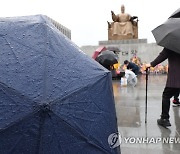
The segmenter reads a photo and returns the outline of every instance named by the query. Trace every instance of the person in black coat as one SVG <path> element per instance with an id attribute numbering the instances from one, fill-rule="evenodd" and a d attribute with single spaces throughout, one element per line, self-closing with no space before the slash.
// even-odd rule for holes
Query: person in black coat
<path id="1" fill-rule="evenodd" d="M 139 66 L 132 62 L 130 62 L 127 60 L 124 61 L 124 65 L 126 65 L 127 69 L 128 69 L 132 71 L 137 75 L 139 74 L 139 70 L 140 70 Z"/>
<path id="2" fill-rule="evenodd" d="M 151 63 L 146 65 L 146 67 L 153 67 L 167 59 L 168 59 L 168 64 L 169 66 L 168 71 L 168 75 L 166 85 L 163 92 L 162 97 L 162 109 L 161 118 L 157 120 L 157 123 L 162 126 L 165 127 L 171 126 L 171 124 L 169 120 L 170 116 L 169 115 L 170 104 L 170 100 L 173 96 L 179 92 L 180 88 L 180 54 L 177 53 L 173 51 L 166 48 L 164 48 L 160 53 Z"/>

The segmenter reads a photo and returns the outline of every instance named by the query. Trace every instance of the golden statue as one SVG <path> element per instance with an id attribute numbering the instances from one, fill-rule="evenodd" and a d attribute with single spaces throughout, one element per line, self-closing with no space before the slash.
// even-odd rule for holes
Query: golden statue
<path id="1" fill-rule="evenodd" d="M 130 14 L 126 13 L 125 12 L 125 7 L 123 4 L 121 7 L 121 13 L 117 15 L 116 16 L 112 10 L 111 13 L 113 22 L 112 23 L 108 22 L 108 40 L 115 40 L 132 39 L 137 39 L 138 37 L 138 17 L 134 16 L 132 17 Z M 135 20 L 136 18 L 136 22 Z"/>

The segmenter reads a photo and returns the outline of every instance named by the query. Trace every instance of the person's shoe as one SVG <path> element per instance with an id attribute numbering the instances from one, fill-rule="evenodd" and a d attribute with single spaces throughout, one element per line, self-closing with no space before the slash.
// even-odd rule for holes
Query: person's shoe
<path id="1" fill-rule="evenodd" d="M 174 107 L 179 106 L 180 106 L 180 104 L 179 100 L 173 100 L 173 105 Z"/>
<path id="2" fill-rule="evenodd" d="M 157 120 L 158 125 L 159 125 L 166 128 L 167 127 L 171 126 L 169 119 L 161 119 L 161 118 Z"/>

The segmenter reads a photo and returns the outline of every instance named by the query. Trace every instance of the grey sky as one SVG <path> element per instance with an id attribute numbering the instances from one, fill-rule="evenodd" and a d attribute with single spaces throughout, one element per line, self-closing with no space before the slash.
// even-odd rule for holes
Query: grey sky
<path id="1" fill-rule="evenodd" d="M 107 31 L 107 21 L 112 21 L 111 16 L 111 10 L 113 10 L 116 14 L 120 13 L 120 8 L 121 4 L 125 4 L 125 12 L 133 16 L 138 16 L 139 20 L 139 39 L 147 38 L 149 43 L 155 42 L 154 37 L 150 31 L 165 21 L 173 12 L 179 8 L 180 0 L 171 0 L 167 1 L 163 0 L 110 0 L 0 0 L 1 4 L 0 17 L 19 16 L 39 14 L 43 14 L 48 16 L 54 19 L 68 28 L 71 29 L 72 35 L 72 41 L 79 46 L 86 45 L 98 45 L 99 40 L 108 40 Z"/>

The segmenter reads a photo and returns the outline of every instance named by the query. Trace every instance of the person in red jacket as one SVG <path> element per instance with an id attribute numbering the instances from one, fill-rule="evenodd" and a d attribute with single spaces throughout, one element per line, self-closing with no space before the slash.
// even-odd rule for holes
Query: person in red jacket
<path id="1" fill-rule="evenodd" d="M 164 48 L 160 53 L 151 63 L 146 65 L 146 67 L 153 67 L 167 59 L 168 59 L 168 64 L 169 66 L 168 71 L 168 75 L 165 88 L 164 89 L 162 96 L 162 107 L 161 118 L 157 120 L 158 125 L 165 127 L 171 126 L 171 124 L 169 120 L 170 116 L 169 115 L 170 104 L 170 100 L 175 94 L 179 92 L 180 88 L 180 54 L 166 48 Z"/>

